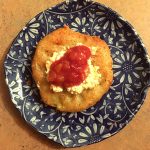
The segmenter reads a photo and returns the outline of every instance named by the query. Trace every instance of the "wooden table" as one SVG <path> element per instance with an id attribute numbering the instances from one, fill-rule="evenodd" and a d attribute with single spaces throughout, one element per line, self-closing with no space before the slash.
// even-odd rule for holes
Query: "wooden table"
<path id="1" fill-rule="evenodd" d="M 24 25 L 32 18 L 38 13 L 45 9 L 54 5 L 62 1 L 62 0 L 24 0 L 0 0 L 0 150 L 60 150 L 65 148 L 56 144 L 49 140 L 47 138 L 36 132 L 30 127 L 27 124 L 22 118 L 12 103 L 5 82 L 4 78 L 4 74 L 3 61 L 12 41 Z M 81 150 L 131 150 L 150 150 L 150 90 L 144 104 L 136 116 L 130 123 L 129 125 L 116 135 L 108 139 L 98 143 L 92 145 L 86 146 L 79 148 L 74 148 L 74 150 L 80 149 Z M 132 24 L 138 32 L 143 40 L 150 54 L 150 0 L 137 0 L 133 1 L 129 0 L 96 0 L 99 2 L 105 4 L 118 12 Z"/>

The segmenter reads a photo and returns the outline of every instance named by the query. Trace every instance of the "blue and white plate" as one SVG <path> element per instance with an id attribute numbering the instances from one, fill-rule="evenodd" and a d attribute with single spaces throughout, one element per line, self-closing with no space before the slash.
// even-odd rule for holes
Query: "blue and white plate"
<path id="1" fill-rule="evenodd" d="M 20 32 L 15 39 L 7 55 L 4 63 L 7 85 L 8 85 L 12 101 L 24 118 L 26 122 L 36 129 L 39 132 L 45 135 L 50 139 L 61 144 L 66 147 L 75 147 L 90 144 L 101 141 L 115 134 L 128 124 L 135 115 L 143 103 L 145 98 L 147 89 L 150 84 L 150 65 L 148 56 L 145 48 L 139 36 L 131 25 L 118 14 L 106 6 L 90 1 L 78 1 L 64 2 L 54 7 L 48 9 L 42 12 L 32 19 Z M 54 109 L 43 104 L 40 100 L 41 98 L 32 77 L 31 67 L 31 63 L 35 50 L 37 44 L 44 36 L 58 28 L 62 27 L 65 23 L 66 24 L 75 31 L 91 35 L 95 35 L 105 40 L 108 44 L 111 50 L 113 61 L 114 81 L 110 89 L 96 105 L 82 112 L 76 113 L 60 113 Z"/>

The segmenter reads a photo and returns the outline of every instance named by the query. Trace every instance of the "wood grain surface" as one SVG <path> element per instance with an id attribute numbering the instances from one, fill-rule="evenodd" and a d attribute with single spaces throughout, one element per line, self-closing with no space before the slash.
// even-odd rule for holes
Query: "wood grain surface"
<path id="1" fill-rule="evenodd" d="M 58 3 L 63 1 L 61 0 L 0 0 L 0 150 L 63 150 L 63 147 L 49 140 L 44 136 L 40 134 L 35 131 L 24 121 L 19 113 L 11 102 L 10 97 L 4 78 L 4 73 L 3 62 L 6 55 L 13 40 L 25 24 L 38 13 L 47 8 L 53 6 Z M 74 150 L 138 150 L 150 150 L 150 91 L 149 91 L 146 98 L 145 102 L 140 110 L 132 121 L 120 132 L 114 136 L 101 142 L 79 148 L 74 148 Z M 131 23 L 135 28 L 140 35 L 148 50 L 149 55 L 150 53 L 150 1 L 148 0 L 99 0 L 95 1 L 105 4 L 113 9 L 119 13 Z"/>

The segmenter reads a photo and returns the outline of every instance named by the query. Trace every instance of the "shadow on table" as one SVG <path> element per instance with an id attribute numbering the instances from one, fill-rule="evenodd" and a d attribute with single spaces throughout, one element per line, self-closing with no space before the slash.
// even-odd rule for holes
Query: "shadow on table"
<path id="1" fill-rule="evenodd" d="M 11 100 L 9 93 L 8 88 L 5 82 L 5 78 L 4 69 L 3 65 L 6 54 L 8 50 L 3 54 L 2 59 L 0 65 L 0 75 L 1 79 L 0 84 L 0 88 L 2 103 L 4 104 L 5 108 L 8 112 L 13 118 L 16 123 L 16 125 L 17 125 L 24 130 L 32 137 L 39 141 L 39 142 L 48 146 L 54 149 L 64 149 L 63 146 L 60 145 L 48 139 L 48 138 L 41 134 L 37 132 L 30 126 L 29 126 L 21 116 L 21 115 L 17 109 L 15 107 Z"/>

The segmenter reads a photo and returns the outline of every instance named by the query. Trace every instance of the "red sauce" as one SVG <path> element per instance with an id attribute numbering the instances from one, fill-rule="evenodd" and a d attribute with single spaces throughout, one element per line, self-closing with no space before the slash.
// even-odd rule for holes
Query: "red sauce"
<path id="1" fill-rule="evenodd" d="M 81 45 L 80 46 L 76 46 L 69 49 L 67 51 L 64 55 L 64 56 L 57 60 L 51 64 L 50 70 L 48 74 L 48 81 L 53 84 L 57 86 L 66 87 L 70 87 L 74 86 L 79 85 L 85 80 L 86 76 L 86 72 L 88 65 L 87 60 L 88 62 L 89 57 L 91 56 L 91 52 L 89 48 L 85 46 Z"/>

